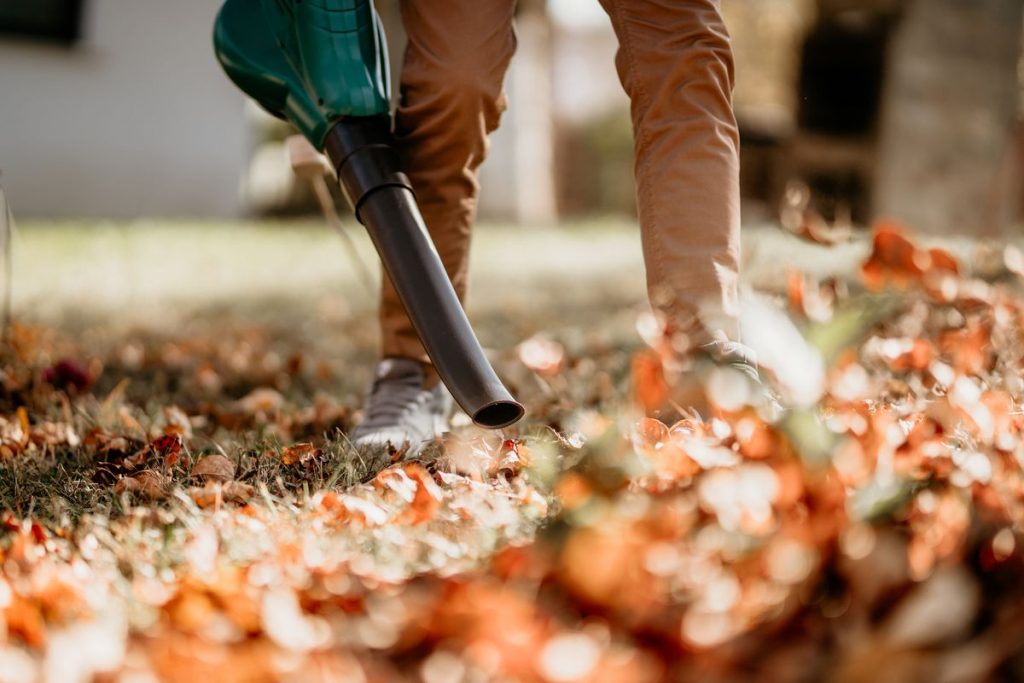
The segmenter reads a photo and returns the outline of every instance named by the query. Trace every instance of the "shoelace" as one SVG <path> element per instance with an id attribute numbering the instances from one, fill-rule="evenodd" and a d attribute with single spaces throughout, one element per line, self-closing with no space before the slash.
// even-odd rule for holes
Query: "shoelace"
<path id="1" fill-rule="evenodd" d="M 430 395 L 421 388 L 419 378 L 413 381 L 401 380 L 380 380 L 375 383 L 369 399 L 366 415 L 362 428 L 367 429 L 391 426 L 399 422 L 401 417 L 415 406 L 424 401 Z"/>

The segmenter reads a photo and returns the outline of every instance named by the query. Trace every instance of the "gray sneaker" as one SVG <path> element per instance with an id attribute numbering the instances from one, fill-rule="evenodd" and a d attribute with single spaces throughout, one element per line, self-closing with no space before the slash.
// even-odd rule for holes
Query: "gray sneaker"
<path id="1" fill-rule="evenodd" d="M 407 447 L 416 452 L 425 444 L 448 430 L 448 420 L 453 401 L 447 389 L 440 383 L 430 389 L 423 388 L 425 374 L 422 364 L 414 360 L 401 358 L 388 358 L 378 364 L 376 375 L 366 406 L 364 419 L 355 429 L 350 437 L 355 446 L 390 446 L 397 449 Z"/>

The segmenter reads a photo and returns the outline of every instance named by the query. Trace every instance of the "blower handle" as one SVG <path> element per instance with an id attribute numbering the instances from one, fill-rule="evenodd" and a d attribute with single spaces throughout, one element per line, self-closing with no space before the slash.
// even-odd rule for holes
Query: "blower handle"
<path id="1" fill-rule="evenodd" d="M 393 144 L 388 116 L 344 118 L 335 123 L 327 135 L 324 151 L 336 169 L 340 183 L 355 210 L 356 217 L 364 225 L 376 247 L 385 268 L 436 370 L 456 401 L 478 426 L 493 429 L 506 427 L 520 420 L 526 412 L 499 380 L 487 359 L 472 329 L 423 222 L 408 178 L 400 169 L 400 158 Z"/>

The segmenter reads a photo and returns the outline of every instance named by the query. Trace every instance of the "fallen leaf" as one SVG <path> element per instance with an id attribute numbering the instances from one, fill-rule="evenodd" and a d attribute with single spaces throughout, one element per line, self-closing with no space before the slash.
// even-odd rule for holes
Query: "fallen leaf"
<path id="1" fill-rule="evenodd" d="M 168 466 L 172 466 L 177 463 L 182 449 L 182 443 L 181 438 L 177 435 L 166 435 L 158 438 L 150 443 L 150 447 L 157 456 L 164 458 L 164 463 Z"/>
<path id="2" fill-rule="evenodd" d="M 209 481 L 202 487 L 194 487 L 189 489 L 188 494 L 198 506 L 204 508 L 215 507 L 222 502 L 243 503 L 249 500 L 254 494 L 254 487 L 248 484 L 232 480 L 224 482 L 214 481 Z"/>
<path id="3" fill-rule="evenodd" d="M 19 596 L 14 596 L 10 605 L 0 612 L 5 622 L 5 629 L 10 636 L 19 640 L 29 647 L 38 649 L 43 647 L 46 643 L 47 636 L 45 623 L 39 606 L 31 601 Z"/>
<path id="4" fill-rule="evenodd" d="M 663 364 L 660 355 L 652 349 L 644 349 L 633 357 L 631 365 L 632 387 L 633 398 L 636 404 L 647 414 L 652 414 L 665 407 L 669 399 L 670 391 L 665 376 Z"/>
<path id="5" fill-rule="evenodd" d="M 877 290 L 889 284 L 901 287 L 925 284 L 934 287 L 936 293 L 941 293 L 943 277 L 960 275 L 959 262 L 947 251 L 938 248 L 920 249 L 908 238 L 901 227 L 890 221 L 882 221 L 876 224 L 870 258 L 862 265 L 861 273 L 868 288 Z"/>
<path id="6" fill-rule="evenodd" d="M 31 435 L 31 429 L 27 411 L 24 406 L 19 406 L 16 412 L 21 432 L 21 437 L 20 441 L 22 446 L 28 445 Z"/>
<path id="7" fill-rule="evenodd" d="M 317 458 L 323 453 L 311 443 L 307 442 L 302 442 L 282 449 L 280 452 L 280 458 L 283 464 L 288 465 L 293 465 L 303 463 Z"/>
<path id="8" fill-rule="evenodd" d="M 443 495 L 439 487 L 429 472 L 421 466 L 415 463 L 409 463 L 403 467 L 404 472 L 416 483 L 416 489 L 414 497 L 405 512 L 401 515 L 400 520 L 415 525 L 423 524 L 432 520 L 440 508 Z"/>
<path id="9" fill-rule="evenodd" d="M 872 243 L 872 252 L 869 258 L 862 266 L 861 272 L 868 286 L 874 289 L 880 289 L 888 282 L 904 285 L 911 281 L 919 280 L 923 271 L 918 259 L 917 247 L 904 235 L 904 231 L 893 222 L 882 221 L 876 224 Z"/>
<path id="10" fill-rule="evenodd" d="M 248 415 L 267 414 L 277 412 L 283 404 L 284 400 L 283 396 L 277 391 L 271 388 L 264 387 L 255 389 L 245 396 L 236 402 L 237 408 Z"/>
<path id="11" fill-rule="evenodd" d="M 527 456 L 527 447 L 520 440 L 506 439 L 497 453 L 497 457 L 492 460 L 488 471 L 493 475 L 500 474 L 507 477 L 515 476 L 525 467 L 529 465 L 529 460 Z"/>
<path id="12" fill-rule="evenodd" d="M 355 521 L 364 526 L 378 526 L 386 523 L 391 516 L 385 508 L 373 501 L 347 494 L 339 494 L 330 490 L 321 498 L 321 504 L 323 508 L 337 515 L 339 521 L 346 522 Z"/>
<path id="13" fill-rule="evenodd" d="M 188 416 L 182 409 L 177 406 L 163 406 L 162 411 L 166 424 L 163 431 L 166 436 L 178 436 L 185 440 L 191 438 L 192 434 L 192 425 Z"/>
<path id="14" fill-rule="evenodd" d="M 133 476 L 128 476 L 120 478 L 115 487 L 116 493 L 137 493 L 153 500 L 159 500 L 165 498 L 168 492 L 168 483 L 163 475 L 153 470 L 144 470 Z"/>
<path id="15" fill-rule="evenodd" d="M 234 477 L 235 465 L 230 459 L 221 454 L 214 454 L 203 457 L 197 461 L 191 473 L 192 476 L 214 481 L 229 481 Z"/>
<path id="16" fill-rule="evenodd" d="M 83 391 L 93 384 L 94 378 L 85 364 L 78 360 L 70 358 L 60 360 L 54 365 L 44 371 L 42 377 L 43 381 L 59 389 L 72 389 L 76 391 Z"/>

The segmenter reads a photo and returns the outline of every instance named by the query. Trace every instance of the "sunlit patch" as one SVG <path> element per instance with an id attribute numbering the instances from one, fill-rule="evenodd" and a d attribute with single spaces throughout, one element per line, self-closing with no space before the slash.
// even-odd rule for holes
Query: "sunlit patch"
<path id="1" fill-rule="evenodd" d="M 601 652 L 597 643 L 586 634 L 562 634 L 550 639 L 542 648 L 539 659 L 539 670 L 546 680 L 558 683 L 582 680 L 592 672 L 598 665 Z"/>
<path id="2" fill-rule="evenodd" d="M 542 376 L 550 377 L 556 375 L 561 370 L 565 356 L 564 348 L 555 341 L 541 337 L 534 337 L 519 344 L 517 349 L 521 362 L 528 368 Z"/>

